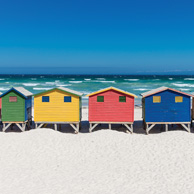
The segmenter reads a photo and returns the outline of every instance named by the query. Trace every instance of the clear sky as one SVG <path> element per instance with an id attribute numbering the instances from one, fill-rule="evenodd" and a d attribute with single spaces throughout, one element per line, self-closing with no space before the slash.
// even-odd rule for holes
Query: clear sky
<path id="1" fill-rule="evenodd" d="M 157 72 L 162 74 L 168 72 L 194 72 L 194 0 L 86 0 L 14 0 L 4 1 L 2 0 L 0 4 L 0 61 L 1 73 L 6 72 L 36 73 L 68 73 L 122 73 L 126 74 L 147 73 L 151 74 Z"/>

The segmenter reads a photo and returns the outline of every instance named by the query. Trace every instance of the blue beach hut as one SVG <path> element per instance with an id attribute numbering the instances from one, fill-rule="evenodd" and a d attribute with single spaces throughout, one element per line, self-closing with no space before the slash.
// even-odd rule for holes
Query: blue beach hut
<path id="1" fill-rule="evenodd" d="M 141 94 L 142 98 L 142 112 L 144 124 L 146 129 L 146 133 L 148 134 L 151 129 L 157 124 L 165 124 L 166 131 L 168 131 L 168 124 L 179 124 L 183 126 L 189 133 L 190 131 L 191 113 L 191 97 L 193 97 L 194 96 L 177 90 L 166 87 L 161 87 Z"/>

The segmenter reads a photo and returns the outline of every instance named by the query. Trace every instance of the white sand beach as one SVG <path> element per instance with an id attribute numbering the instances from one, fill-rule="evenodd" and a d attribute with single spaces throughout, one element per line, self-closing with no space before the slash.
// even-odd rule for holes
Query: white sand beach
<path id="1" fill-rule="evenodd" d="M 107 129 L 106 125 L 99 126 L 94 132 L 88 134 L 87 112 L 87 108 L 83 108 L 83 120 L 82 129 L 79 134 L 74 134 L 71 127 L 64 128 L 59 132 L 48 128 L 40 129 L 34 129 L 24 132 L 20 132 L 15 127 L 13 131 L 8 130 L 7 133 L 0 132 L 0 194 L 130 194 L 128 193 L 137 194 L 190 194 L 194 192 L 194 134 L 186 131 L 177 127 L 171 129 L 167 132 L 163 132 L 159 127 L 150 131 L 150 135 L 146 135 L 141 125 L 141 108 L 135 108 L 135 121 L 134 134 L 125 133 L 125 128 L 118 126 L 113 126 L 112 130 Z"/>

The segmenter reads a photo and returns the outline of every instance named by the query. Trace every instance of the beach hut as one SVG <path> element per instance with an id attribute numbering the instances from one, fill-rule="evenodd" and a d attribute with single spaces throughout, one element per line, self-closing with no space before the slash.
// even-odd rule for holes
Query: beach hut
<path id="1" fill-rule="evenodd" d="M 1 118 L 3 125 L 3 131 L 4 131 L 10 126 L 14 124 L 15 124 L 23 131 L 25 131 L 26 125 L 29 127 L 31 119 L 32 119 L 32 96 L 33 94 L 24 88 L 22 87 L 14 87 L 12 88 L 1 95 L 0 97 L 2 100 L 2 118 Z"/>
<path id="2" fill-rule="evenodd" d="M 55 130 L 57 130 L 57 124 L 70 124 L 77 134 L 79 132 L 79 128 L 81 119 L 81 97 L 83 94 L 79 92 L 67 88 L 61 87 L 60 87 L 52 89 L 34 95 L 34 121 L 37 129 L 41 127 L 45 124 L 54 124 Z"/>
<path id="3" fill-rule="evenodd" d="M 1 120 L 1 115 L 2 103 L 2 99 L 0 97 L 0 118 Z M 1 91 L 0 94 L 1 95 L 2 95 Z"/>
<path id="4" fill-rule="evenodd" d="M 192 111 L 191 115 L 192 113 L 192 120 L 193 122 L 194 118 L 194 96 L 192 99 L 192 108 L 191 113 Z M 191 121 L 191 125 L 192 123 Z"/>
<path id="5" fill-rule="evenodd" d="M 135 95 L 125 91 L 118 89 L 114 87 L 109 87 L 92 93 L 87 95 L 89 98 L 89 120 L 90 126 L 89 130 L 90 132 L 99 124 L 100 124 L 104 123 L 109 124 L 109 129 L 111 129 L 111 124 L 123 124 L 131 133 L 133 132 L 134 112 L 134 101 Z"/>
<path id="6" fill-rule="evenodd" d="M 161 88 L 154 89 L 152 90 L 141 94 L 142 98 L 142 109 L 144 125 L 146 129 L 146 130 L 147 135 L 151 129 L 157 124 L 165 124 L 166 131 L 168 131 L 168 125 L 171 124 L 179 124 L 183 126 L 189 133 L 190 131 L 191 113 L 191 99 L 192 95 L 173 89 L 166 87 L 159 87 Z"/>

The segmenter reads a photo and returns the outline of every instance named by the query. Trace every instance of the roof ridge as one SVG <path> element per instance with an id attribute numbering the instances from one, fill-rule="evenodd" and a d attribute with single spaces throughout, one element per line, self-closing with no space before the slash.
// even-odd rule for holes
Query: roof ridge
<path id="1" fill-rule="evenodd" d="M 127 91 L 125 91 L 121 89 L 111 86 L 103 89 L 101 89 L 99 90 L 91 93 L 85 96 L 91 96 L 105 91 L 113 89 L 113 90 L 118 91 L 122 93 L 124 93 L 130 96 L 132 96 L 136 98 L 137 96 L 134 94 Z"/>
<path id="2" fill-rule="evenodd" d="M 152 90 L 139 94 L 143 97 L 146 97 L 152 95 L 166 90 L 170 90 L 178 93 L 183 93 L 181 94 L 193 97 L 193 95 L 180 91 L 175 89 L 163 86 L 155 89 L 153 89 Z"/>

